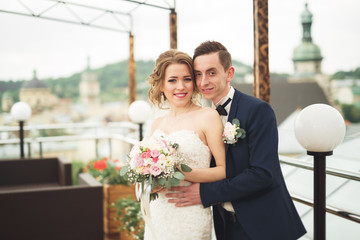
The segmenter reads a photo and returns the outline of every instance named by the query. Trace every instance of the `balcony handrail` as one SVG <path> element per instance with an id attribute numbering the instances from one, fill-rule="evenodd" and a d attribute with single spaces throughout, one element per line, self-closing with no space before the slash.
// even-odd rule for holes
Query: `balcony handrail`
<path id="1" fill-rule="evenodd" d="M 127 121 L 123 121 L 121 122 L 110 122 L 106 124 L 100 123 L 76 123 L 54 124 L 35 124 L 25 125 L 24 127 L 24 131 L 39 130 L 60 129 L 78 129 L 93 128 L 106 127 L 115 128 L 113 127 L 122 128 L 126 128 L 135 130 L 138 128 L 138 124 L 136 124 L 132 122 Z M 19 131 L 19 127 L 17 126 L 0 126 L 0 132 L 15 132 Z"/>
<path id="2" fill-rule="evenodd" d="M 345 211 L 342 210 L 338 208 L 327 205 L 325 211 L 332 214 L 343 218 L 354 222 L 360 223 L 360 215 L 358 214 Z M 307 198 L 299 196 L 295 194 L 291 194 L 291 197 L 293 200 L 303 204 L 307 205 L 311 207 L 314 207 L 314 205 L 313 201 Z"/>
<path id="3" fill-rule="evenodd" d="M 360 181 L 360 173 L 352 171 L 337 169 L 330 167 L 326 167 L 326 174 L 343 178 L 356 181 Z M 280 155 L 279 154 L 280 159 L 280 163 L 300 168 L 313 171 L 314 169 L 313 164 L 311 163 L 296 159 Z"/>
<path id="4" fill-rule="evenodd" d="M 326 205 L 325 211 L 329 213 L 354 222 L 360 223 L 360 215 L 358 214 L 342 210 L 338 208 Z M 360 174 L 356 172 L 337 169 L 329 167 L 326 167 L 326 174 L 343 178 L 356 181 L 360 181 Z M 292 166 L 312 171 L 314 170 L 313 164 L 311 163 L 285 156 L 279 155 L 280 163 L 283 164 Z M 295 194 L 293 193 L 289 193 L 294 201 L 307 205 L 314 208 L 314 204 L 312 200 Z"/>

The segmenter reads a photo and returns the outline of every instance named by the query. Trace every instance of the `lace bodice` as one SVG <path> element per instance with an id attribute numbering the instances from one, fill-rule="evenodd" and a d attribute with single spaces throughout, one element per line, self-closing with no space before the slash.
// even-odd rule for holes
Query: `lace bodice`
<path id="1" fill-rule="evenodd" d="M 188 207 L 175 207 L 175 205 L 168 202 L 168 198 L 165 197 L 166 191 L 159 194 L 159 198 L 150 202 L 152 228 L 153 232 L 146 223 L 144 240 L 194 240 L 211 240 L 214 233 L 212 226 L 212 216 L 210 208 L 205 208 L 201 205 L 196 205 Z M 196 132 L 192 130 L 180 130 L 168 134 L 161 130 L 156 130 L 153 134 L 153 136 L 162 136 L 167 140 L 179 144 L 178 152 L 182 154 L 185 159 L 185 163 L 192 168 L 206 168 L 210 166 L 211 154 L 209 147 L 203 143 Z M 189 185 L 190 183 L 182 180 L 179 185 Z M 152 232 L 156 233 L 156 237 L 152 236 Z"/>
<path id="2" fill-rule="evenodd" d="M 185 129 L 173 132 L 168 134 L 163 131 L 158 129 L 154 132 L 153 136 L 161 136 L 170 141 L 179 144 L 178 150 L 185 158 L 185 163 L 193 168 L 206 168 L 210 166 L 211 153 L 208 146 L 203 143 L 196 132 L 192 130 Z"/>

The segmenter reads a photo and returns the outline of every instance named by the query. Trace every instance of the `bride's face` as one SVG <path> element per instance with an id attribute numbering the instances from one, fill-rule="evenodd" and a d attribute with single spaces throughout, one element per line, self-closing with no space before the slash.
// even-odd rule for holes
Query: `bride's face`
<path id="1" fill-rule="evenodd" d="M 162 89 L 161 89 L 172 106 L 181 107 L 186 107 L 191 101 L 192 93 L 193 95 L 194 85 L 193 76 L 190 71 L 186 64 L 171 64 L 166 68 L 165 73 L 165 77 L 164 77 Z"/>

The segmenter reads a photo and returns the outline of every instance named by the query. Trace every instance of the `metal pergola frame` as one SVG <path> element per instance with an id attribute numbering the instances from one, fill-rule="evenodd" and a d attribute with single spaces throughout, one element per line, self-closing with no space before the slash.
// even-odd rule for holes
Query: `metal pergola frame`
<path id="1" fill-rule="evenodd" d="M 0 9 L 0 12 L 5 13 L 38 18 L 55 21 L 74 24 L 129 34 L 129 56 L 128 65 L 129 77 L 128 81 L 129 93 L 129 104 L 135 101 L 136 95 L 135 67 L 134 52 L 134 37 L 132 33 L 132 17 L 131 13 L 140 6 L 152 7 L 170 11 L 170 48 L 177 49 L 177 27 L 176 0 L 172 0 L 173 4 L 169 4 L 167 0 L 162 0 L 168 7 L 147 3 L 147 0 L 142 1 L 130 0 L 118 0 L 126 2 L 132 3 L 136 6 L 127 12 L 116 11 L 68 1 L 52 0 L 42 0 L 52 2 L 53 4 L 39 13 L 35 13 L 32 9 L 21 0 L 16 0 L 26 9 L 27 13 L 4 10 Z M 254 96 L 270 103 L 270 76 L 269 65 L 268 42 L 268 0 L 253 0 L 254 44 L 254 62 L 253 66 L 254 74 Z M 74 20 L 63 19 L 59 18 L 44 16 L 49 10 L 63 5 L 69 13 L 74 17 Z M 88 21 L 84 21 L 82 17 L 72 8 L 73 6 L 98 11 L 99 15 Z M 119 28 L 114 28 L 98 25 L 95 22 L 106 15 L 111 15 L 121 27 Z M 126 26 L 120 19 L 124 17 L 129 18 L 130 26 Z"/>

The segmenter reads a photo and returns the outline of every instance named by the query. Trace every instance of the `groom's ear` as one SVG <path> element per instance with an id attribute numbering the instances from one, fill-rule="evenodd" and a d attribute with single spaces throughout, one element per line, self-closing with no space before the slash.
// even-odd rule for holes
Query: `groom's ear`
<path id="1" fill-rule="evenodd" d="M 227 71 L 227 77 L 226 81 L 229 83 L 233 78 L 234 76 L 235 70 L 233 66 L 232 67 L 231 65 Z"/>

